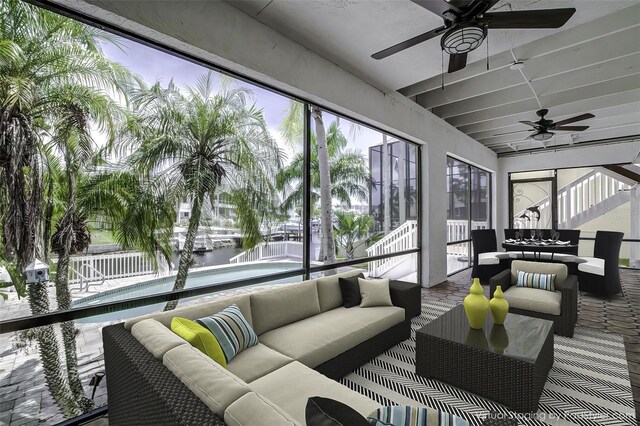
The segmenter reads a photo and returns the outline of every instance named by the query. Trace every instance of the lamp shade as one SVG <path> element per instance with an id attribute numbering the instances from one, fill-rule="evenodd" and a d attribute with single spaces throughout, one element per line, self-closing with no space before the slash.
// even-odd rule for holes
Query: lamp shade
<path id="1" fill-rule="evenodd" d="M 550 139 L 554 134 L 555 133 L 544 130 L 546 131 L 540 131 L 535 133 L 531 136 L 534 140 L 539 141 L 544 141 Z"/>

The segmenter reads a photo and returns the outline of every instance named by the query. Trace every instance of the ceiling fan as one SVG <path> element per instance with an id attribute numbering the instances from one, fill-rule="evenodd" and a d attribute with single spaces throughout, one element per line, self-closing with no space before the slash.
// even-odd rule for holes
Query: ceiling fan
<path id="1" fill-rule="evenodd" d="M 444 26 L 432 30 L 373 54 L 372 59 L 382 59 L 435 37 L 442 35 L 441 42 L 441 49 L 450 55 L 448 70 L 450 74 L 466 67 L 467 54 L 479 47 L 487 36 L 488 29 L 529 29 L 558 28 L 562 26 L 569 20 L 577 9 L 569 8 L 503 12 L 486 12 L 500 0 L 452 0 L 448 2 L 444 0 L 410 0 L 418 5 L 442 17 L 444 21 Z"/>
<path id="2" fill-rule="evenodd" d="M 583 131 L 589 128 L 589 126 L 565 126 L 568 124 L 596 117 L 593 114 L 589 113 L 582 114 L 574 117 L 556 122 L 544 118 L 548 113 L 548 109 L 539 109 L 536 113 L 541 119 L 535 122 L 529 121 L 518 121 L 534 128 L 531 130 L 522 130 L 496 134 L 493 136 L 498 136 L 523 132 L 528 131 L 534 131 L 525 139 L 533 139 L 537 141 L 544 141 L 550 139 L 555 134 L 549 130 L 562 131 Z"/>

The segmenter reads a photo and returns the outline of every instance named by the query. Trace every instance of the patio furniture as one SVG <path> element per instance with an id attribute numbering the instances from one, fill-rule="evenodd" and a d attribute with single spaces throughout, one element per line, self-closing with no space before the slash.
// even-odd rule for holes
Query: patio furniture
<path id="1" fill-rule="evenodd" d="M 509 312 L 553 321 L 555 332 L 562 336 L 573 337 L 574 330 L 577 319 L 577 309 L 578 285 L 576 276 L 568 274 L 566 265 L 559 263 L 537 262 L 514 260 L 511 265 L 511 269 L 505 270 L 490 279 L 490 294 L 494 293 L 496 286 L 500 285 L 510 306 Z M 533 273 L 556 274 L 555 283 L 555 291 L 544 290 L 522 287 L 516 287 L 517 277 L 517 271 L 521 271 Z"/>
<path id="2" fill-rule="evenodd" d="M 458 306 L 416 331 L 416 374 L 443 382 L 479 395 L 504 405 L 514 411 L 525 413 L 536 412 L 541 394 L 549 371 L 553 364 L 553 323 L 549 321 L 515 314 L 509 314 L 503 326 L 494 325 L 489 314 L 482 330 L 474 330 L 469 327 L 463 305 Z"/>
<path id="3" fill-rule="evenodd" d="M 497 244 L 496 233 L 494 229 L 477 229 L 471 231 L 471 236 L 473 248 L 473 262 L 472 277 L 477 278 L 484 284 L 488 283 L 489 278 L 507 267 L 508 267 L 509 257 L 507 253 L 497 251 Z"/>
<path id="4" fill-rule="evenodd" d="M 595 240 L 594 251 L 594 257 L 580 257 L 585 262 L 578 265 L 578 279 L 580 292 L 582 291 L 603 297 L 608 297 L 619 293 L 623 290 L 620 283 L 619 266 L 619 254 L 624 234 L 620 232 L 602 231 L 597 231 Z"/>

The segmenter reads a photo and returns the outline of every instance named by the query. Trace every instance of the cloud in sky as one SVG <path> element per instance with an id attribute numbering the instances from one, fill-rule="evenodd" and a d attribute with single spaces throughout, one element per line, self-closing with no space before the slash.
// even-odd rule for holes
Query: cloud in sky
<path id="1" fill-rule="evenodd" d="M 102 49 L 109 58 L 124 65 L 130 70 L 143 78 L 147 84 L 153 84 L 157 81 L 167 84 L 171 79 L 180 87 L 193 86 L 198 77 L 209 71 L 207 68 L 147 46 L 127 39 L 119 39 L 119 47 L 112 44 L 105 44 Z M 242 81 L 237 80 L 239 85 L 250 88 L 254 94 L 254 100 L 257 107 L 262 109 L 269 130 L 281 148 L 287 152 L 289 157 L 293 155 L 292 149 L 283 139 L 278 129 L 285 115 L 291 100 L 276 93 Z M 368 147 L 382 143 L 381 133 L 361 125 L 357 133 L 350 132 L 351 124 L 347 119 L 341 119 L 341 129 L 349 141 L 349 148 L 356 149 L 368 158 Z M 327 125 L 336 118 L 332 115 L 325 112 L 325 124 Z"/>

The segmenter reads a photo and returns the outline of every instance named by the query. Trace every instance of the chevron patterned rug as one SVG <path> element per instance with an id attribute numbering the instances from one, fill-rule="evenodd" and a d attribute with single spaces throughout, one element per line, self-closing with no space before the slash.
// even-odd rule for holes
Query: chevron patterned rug
<path id="1" fill-rule="evenodd" d="M 605 333 L 582 327 L 576 327 L 573 339 L 555 335 L 554 340 L 555 359 L 540 400 L 537 413 L 532 415 L 518 415 L 496 403 L 438 381 L 426 379 L 415 374 L 415 331 L 455 306 L 447 302 L 423 302 L 421 315 L 412 320 L 412 337 L 390 349 L 341 380 L 344 385 L 377 401 L 382 405 L 413 405 L 433 407 L 466 418 L 471 424 L 478 425 L 489 415 L 498 418 L 511 416 L 523 425 L 566 424 L 593 425 L 637 425 L 622 336 Z"/>

